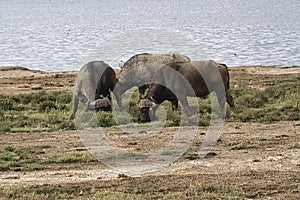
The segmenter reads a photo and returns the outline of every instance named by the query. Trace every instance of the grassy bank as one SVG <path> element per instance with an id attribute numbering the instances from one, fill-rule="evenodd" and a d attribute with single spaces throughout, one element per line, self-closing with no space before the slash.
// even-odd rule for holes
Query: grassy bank
<path id="1" fill-rule="evenodd" d="M 20 132 L 43 131 L 53 131 L 61 129 L 74 129 L 74 123 L 69 119 L 71 107 L 71 93 L 59 92 L 40 92 L 42 93 L 28 94 L 23 94 L 12 96 L 0 95 L 0 132 Z"/>
<path id="2" fill-rule="evenodd" d="M 283 120 L 300 120 L 300 96 L 299 83 L 299 78 L 297 82 L 290 82 L 286 84 L 282 84 L 269 86 L 265 89 L 261 90 L 246 88 L 233 89 L 231 92 L 234 97 L 236 105 L 236 109 L 230 113 L 228 120 L 231 121 L 250 122 L 271 122 Z"/>
<path id="3" fill-rule="evenodd" d="M 77 163 L 75 162 L 82 163 L 92 162 L 94 161 L 92 157 L 87 151 L 79 152 L 54 153 L 49 155 L 45 153 L 45 150 L 38 147 L 25 148 L 19 148 L 11 146 L 4 146 L 0 151 L 0 171 L 26 171 L 39 170 L 46 169 L 50 164 L 59 163 Z"/>
<path id="4" fill-rule="evenodd" d="M 12 96 L 4 95 L 0 95 L 0 133 L 9 132 L 22 132 L 45 131 L 70 130 L 75 129 L 75 125 L 74 121 L 69 119 L 72 107 L 72 96 L 71 92 L 42 92 L 31 94 L 21 94 Z M 241 78 L 237 78 L 237 87 L 231 87 L 230 92 L 234 99 L 236 107 L 233 111 L 227 108 L 227 121 L 251 122 L 261 122 L 266 123 L 283 120 L 300 120 L 300 76 L 294 76 L 290 78 L 280 79 L 268 79 L 263 82 L 267 86 L 263 89 L 257 89 L 247 86 L 239 87 L 244 80 Z M 137 91 L 128 98 L 123 100 L 124 104 L 129 106 L 130 113 L 122 113 L 114 117 L 111 113 L 103 112 L 97 113 L 97 117 L 91 117 L 92 113 L 88 112 L 82 107 L 78 113 L 79 119 L 78 124 L 83 124 L 89 126 L 99 126 L 107 127 L 134 122 L 138 122 L 139 116 L 136 106 L 138 96 Z M 164 119 L 165 126 L 176 126 L 180 124 L 188 124 L 189 120 L 193 120 L 194 115 L 185 122 L 181 121 L 180 112 L 173 112 L 168 101 L 163 104 L 167 114 L 165 121 Z M 200 111 L 199 125 L 208 125 L 211 117 L 211 99 L 198 99 Z"/>

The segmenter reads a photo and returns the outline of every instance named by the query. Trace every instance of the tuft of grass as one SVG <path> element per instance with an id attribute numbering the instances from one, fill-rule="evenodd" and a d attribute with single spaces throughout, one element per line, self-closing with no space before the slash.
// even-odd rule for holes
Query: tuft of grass
<path id="1" fill-rule="evenodd" d="M 107 112 L 101 111 L 96 114 L 97 115 L 97 119 L 100 126 L 103 127 L 109 127 L 117 125 L 111 112 Z"/>
<path id="2" fill-rule="evenodd" d="M 199 158 L 199 153 L 195 151 L 189 150 L 188 150 L 183 154 L 183 158 L 190 160 L 193 160 Z"/>
<path id="3" fill-rule="evenodd" d="M 0 95 L 0 110 L 4 111 L 11 110 L 13 108 L 14 102 L 12 99 L 7 96 L 3 95 Z"/>
<path id="4" fill-rule="evenodd" d="M 256 146 L 252 145 L 251 144 L 249 141 L 241 140 L 237 140 L 235 141 L 229 142 L 228 145 L 229 147 L 230 145 L 230 149 L 233 150 L 239 150 L 253 148 Z"/>
<path id="5" fill-rule="evenodd" d="M 268 139 L 262 138 L 260 141 L 262 145 L 267 146 L 271 146 L 279 144 L 279 142 L 277 141 L 272 140 Z"/>
<path id="6" fill-rule="evenodd" d="M 79 162 L 84 163 L 93 162 L 94 160 L 91 154 L 87 152 L 73 152 L 69 153 L 56 153 L 52 155 L 49 156 L 45 161 L 45 162 L 54 163 L 74 163 Z"/>

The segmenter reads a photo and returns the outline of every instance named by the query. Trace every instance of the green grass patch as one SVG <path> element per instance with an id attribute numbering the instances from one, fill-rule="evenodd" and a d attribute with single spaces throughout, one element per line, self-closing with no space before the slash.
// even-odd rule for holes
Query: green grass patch
<path id="1" fill-rule="evenodd" d="M 276 79 L 272 79 L 264 80 L 263 83 L 272 84 L 280 84 L 284 83 L 299 82 L 300 80 L 300 76 L 296 75 L 288 78 Z"/>
<path id="2" fill-rule="evenodd" d="M 18 148 L 11 146 L 4 146 L 0 151 L 0 171 L 20 171 L 37 170 L 41 170 L 46 168 L 46 163 L 85 163 L 94 162 L 95 160 L 90 153 L 86 151 L 78 152 L 56 153 L 49 155 L 45 155 L 45 151 L 39 148 L 28 148 L 24 149 Z"/>
<path id="3" fill-rule="evenodd" d="M 107 127 L 124 126 L 134 123 L 139 123 L 140 115 L 136 105 L 138 101 L 139 96 L 137 88 L 124 93 L 122 101 L 128 107 L 121 112 L 114 102 L 114 108 L 117 114 L 106 112 L 99 112 L 97 113 L 86 111 L 86 106 L 80 103 L 75 121 L 70 120 L 72 105 L 72 92 L 45 92 L 30 94 L 23 94 L 11 96 L 4 95 L 0 95 L 0 133 L 11 132 L 26 132 L 43 131 L 72 130 L 76 128 L 95 127 Z M 255 89 L 247 87 L 231 87 L 230 93 L 233 97 L 236 108 L 231 110 L 227 104 L 227 121 L 247 122 L 257 122 L 268 123 L 276 121 L 300 120 L 300 92 L 299 88 L 300 80 L 299 76 L 289 78 L 285 79 L 271 80 L 277 84 L 267 86 L 264 90 Z M 165 126 L 194 125 L 206 126 L 210 124 L 212 109 L 212 99 L 209 95 L 208 98 L 204 99 L 189 98 L 191 108 L 196 111 L 199 110 L 199 116 L 195 115 L 188 117 L 183 115 L 180 108 L 174 113 L 171 107 L 171 103 L 166 101 L 158 109 L 156 117 L 154 121 L 158 121 Z"/>
<path id="4" fill-rule="evenodd" d="M 193 160 L 199 158 L 199 152 L 193 151 L 192 150 L 188 150 L 183 154 L 183 158 L 190 160 Z"/>
<path id="5" fill-rule="evenodd" d="M 235 141 L 230 142 L 229 141 L 228 146 L 230 146 L 230 149 L 233 150 L 239 150 L 252 148 L 256 147 L 249 142 L 250 141 L 241 140 L 237 140 Z"/>
<path id="6" fill-rule="evenodd" d="M 0 108 L 1 106 L 0 115 L 0 132 L 23 132 L 44 131 L 69 130 L 75 128 L 73 121 L 69 120 L 72 103 L 72 94 L 69 92 L 40 92 L 42 93 L 27 94 L 23 94 L 11 96 L 0 95 Z"/>
<path id="7" fill-rule="evenodd" d="M 277 121 L 296 120 L 300 120 L 300 97 L 299 82 L 296 83 L 292 82 L 292 83 L 267 87 L 265 90 L 260 90 L 248 88 L 236 88 L 231 90 L 231 94 L 232 94 L 235 101 L 236 108 L 232 111 L 227 119 L 229 121 L 252 122 L 265 122 L 265 123 Z"/>
<path id="8" fill-rule="evenodd" d="M 18 171 L 37 170 L 44 169 L 44 167 L 38 163 L 36 163 L 38 160 L 39 154 L 45 153 L 41 150 L 29 149 L 21 149 L 10 146 L 7 146 L 0 149 L 0 171 L 9 171 L 7 170 Z"/>

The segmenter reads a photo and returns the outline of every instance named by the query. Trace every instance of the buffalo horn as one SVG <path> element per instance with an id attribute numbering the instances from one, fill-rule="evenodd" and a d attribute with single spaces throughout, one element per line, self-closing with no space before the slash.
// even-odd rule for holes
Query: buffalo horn
<path id="1" fill-rule="evenodd" d="M 98 99 L 90 103 L 89 106 L 95 108 L 99 108 L 106 107 L 110 105 L 111 105 L 111 101 L 107 98 L 106 97 L 102 99 Z"/>
<path id="2" fill-rule="evenodd" d="M 141 108 L 149 108 L 157 106 L 156 105 L 156 103 L 148 99 L 141 99 L 138 104 L 138 107 Z"/>

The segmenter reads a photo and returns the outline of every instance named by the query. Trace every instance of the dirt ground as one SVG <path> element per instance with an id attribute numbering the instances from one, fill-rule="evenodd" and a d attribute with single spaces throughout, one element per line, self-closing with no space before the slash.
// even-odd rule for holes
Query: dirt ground
<path id="1" fill-rule="evenodd" d="M 0 187 L 42 186 L 53 185 L 92 186 L 98 188 L 103 188 L 109 191 L 118 191 L 118 189 L 129 185 L 144 188 L 153 188 L 157 191 L 168 192 L 187 189 L 199 184 L 218 185 L 227 185 L 244 194 L 250 199 L 261 198 L 277 198 L 300 199 L 300 121 L 285 121 L 268 124 L 254 123 L 239 123 L 235 122 L 225 123 L 222 134 L 210 153 L 204 158 L 191 158 L 183 156 L 175 162 L 159 171 L 136 175 L 124 175 L 97 161 L 86 163 L 75 163 L 49 164 L 46 169 L 35 171 L 6 171 L 0 173 Z M 0 94 L 14 94 L 44 91 L 71 91 L 74 84 L 76 72 L 49 72 L 33 71 L 20 67 L 0 67 Z M 0 148 L 8 145 L 25 148 L 33 147 L 43 149 L 46 155 L 56 153 L 86 151 L 79 131 L 70 131 L 23 133 L 12 133 L 0 134 Z M 282 67 L 247 66 L 230 68 L 231 83 L 235 87 L 242 87 L 246 85 L 262 89 L 269 84 L 275 84 L 264 80 L 279 78 L 288 78 L 296 75 L 300 77 L 300 67 Z M 132 151 L 144 150 L 146 144 L 135 137 L 131 137 L 129 132 L 115 129 L 105 129 L 107 134 L 123 148 Z M 160 148 L 162 136 L 167 138 L 172 137 L 172 133 L 176 131 L 176 127 L 163 128 L 161 135 L 153 137 L 147 148 L 151 149 Z M 205 127 L 190 127 L 186 129 L 186 133 L 191 129 L 196 130 L 196 136 L 190 148 L 196 151 L 200 146 L 207 130 Z M 251 148 L 233 149 L 229 144 L 235 141 L 247 141 Z"/>

